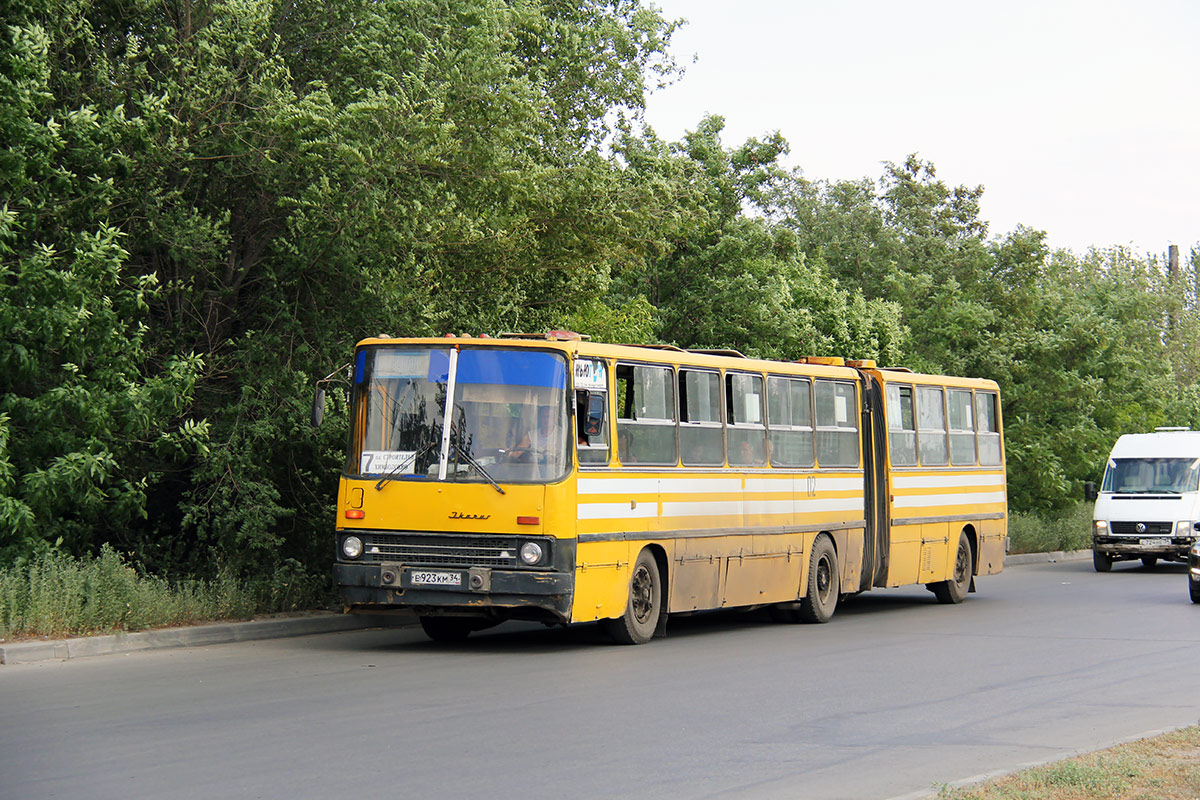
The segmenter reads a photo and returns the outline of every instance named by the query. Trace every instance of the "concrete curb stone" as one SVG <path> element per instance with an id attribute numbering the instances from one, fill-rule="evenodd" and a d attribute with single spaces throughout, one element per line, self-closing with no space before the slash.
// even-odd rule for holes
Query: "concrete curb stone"
<path id="1" fill-rule="evenodd" d="M 8 643 L 0 642 L 0 665 L 28 663 L 150 650 L 209 645 L 383 627 L 407 627 L 417 624 L 413 615 L 353 615 L 330 612 L 295 616 L 289 615 L 240 622 L 220 623 L 56 640 L 39 640 Z"/>
<path id="2" fill-rule="evenodd" d="M 352 615 L 329 612 L 320 612 L 302 615 L 289 615 L 239 622 L 210 624 L 127 633 L 56 640 L 42 640 L 0 643 L 0 665 L 21 664 L 160 649 L 209 645 L 383 627 L 410 627 L 418 624 L 414 615 Z M 1005 566 L 1073 561 L 1090 558 L 1092 552 L 1085 550 L 1010 555 L 1005 558 Z"/>

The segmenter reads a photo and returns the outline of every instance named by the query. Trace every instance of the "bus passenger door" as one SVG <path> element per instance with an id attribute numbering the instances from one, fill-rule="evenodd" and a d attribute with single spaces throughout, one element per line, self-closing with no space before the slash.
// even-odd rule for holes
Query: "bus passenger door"
<path id="1" fill-rule="evenodd" d="M 860 586 L 860 590 L 866 590 L 873 586 L 886 586 L 889 554 L 888 475 L 886 463 L 886 446 L 887 426 L 884 412 L 883 391 L 880 381 L 869 373 L 862 372 L 862 434 L 866 531 Z"/>

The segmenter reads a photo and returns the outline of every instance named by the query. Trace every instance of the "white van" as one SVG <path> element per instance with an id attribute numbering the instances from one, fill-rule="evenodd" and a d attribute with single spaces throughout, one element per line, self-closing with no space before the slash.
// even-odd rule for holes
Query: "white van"
<path id="1" fill-rule="evenodd" d="M 1096 571 L 1108 572 L 1116 560 L 1140 559 L 1145 566 L 1153 566 L 1157 559 L 1185 562 L 1190 548 L 1200 535 L 1200 432 L 1181 428 L 1159 428 L 1153 433 L 1123 435 L 1117 441 L 1110 455 L 1099 492 L 1091 482 L 1084 486 L 1088 499 L 1095 499 L 1093 530 L 1093 558 Z"/>

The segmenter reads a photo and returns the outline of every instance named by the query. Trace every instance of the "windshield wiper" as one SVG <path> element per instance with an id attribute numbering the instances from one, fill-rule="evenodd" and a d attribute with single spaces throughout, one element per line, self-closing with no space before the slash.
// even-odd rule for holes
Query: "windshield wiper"
<path id="1" fill-rule="evenodd" d="M 472 467 L 500 493 L 503 495 L 507 493 L 478 461 L 459 445 L 454 436 L 450 441 L 450 445 L 464 462 Z"/>
<path id="2" fill-rule="evenodd" d="M 436 439 L 428 440 L 425 445 L 416 451 L 408 458 L 402 461 L 382 476 L 375 486 L 376 491 L 381 490 L 386 483 L 396 479 L 396 475 L 400 473 L 404 468 L 411 464 L 415 464 L 416 460 L 429 451 L 438 443 Z"/>

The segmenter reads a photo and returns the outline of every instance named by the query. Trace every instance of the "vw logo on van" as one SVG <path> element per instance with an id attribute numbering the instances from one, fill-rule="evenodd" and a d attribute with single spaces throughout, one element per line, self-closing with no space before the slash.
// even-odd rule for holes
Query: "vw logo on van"
<path id="1" fill-rule="evenodd" d="M 1136 533 L 1145 533 L 1147 529 L 1146 523 L 1138 522 L 1135 527 Z"/>

